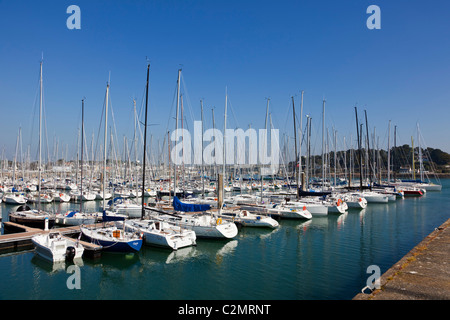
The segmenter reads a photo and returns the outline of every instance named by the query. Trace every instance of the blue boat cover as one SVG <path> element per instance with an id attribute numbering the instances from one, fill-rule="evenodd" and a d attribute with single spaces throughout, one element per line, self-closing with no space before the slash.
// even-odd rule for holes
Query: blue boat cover
<path id="1" fill-rule="evenodd" d="M 111 205 L 114 200 L 115 205 L 116 204 L 118 204 L 122 203 L 123 198 L 121 197 L 117 197 L 112 200 L 110 200 L 106 203 L 109 205 Z"/>
<path id="2" fill-rule="evenodd" d="M 76 212 L 77 211 L 73 211 L 69 213 L 65 216 L 68 217 L 69 217 L 69 218 L 74 216 Z"/>
<path id="3" fill-rule="evenodd" d="M 198 212 L 203 211 L 210 210 L 211 206 L 208 204 L 189 204 L 183 203 L 175 196 L 173 200 L 173 206 L 176 211 L 189 212 Z"/>

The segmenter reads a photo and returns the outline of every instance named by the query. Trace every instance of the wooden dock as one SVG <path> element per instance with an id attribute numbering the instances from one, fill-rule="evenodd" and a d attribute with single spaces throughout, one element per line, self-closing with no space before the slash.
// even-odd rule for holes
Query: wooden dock
<path id="1" fill-rule="evenodd" d="M 28 227 L 23 225 L 8 221 L 3 223 L 5 230 L 14 231 L 14 233 L 11 233 L 0 235 L 0 253 L 21 250 L 33 249 L 33 245 L 31 240 L 33 236 L 45 233 L 59 233 L 65 237 L 78 236 L 80 232 L 80 226 L 53 228 L 47 231 L 41 229 Z M 83 246 L 85 250 L 84 253 L 88 256 L 95 258 L 100 257 L 102 246 L 80 240 L 80 242 Z M 87 227 L 92 227 L 101 226 L 102 224 L 88 225 Z"/>

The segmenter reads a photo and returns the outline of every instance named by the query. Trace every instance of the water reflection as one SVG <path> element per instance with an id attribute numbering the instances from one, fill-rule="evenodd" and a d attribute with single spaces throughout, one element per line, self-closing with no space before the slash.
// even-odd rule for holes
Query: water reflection
<path id="1" fill-rule="evenodd" d="M 82 259 L 75 259 L 72 261 L 62 261 L 52 262 L 48 260 L 44 259 L 36 254 L 34 254 L 31 260 L 32 265 L 38 267 L 38 270 L 39 269 L 48 273 L 56 273 L 61 271 L 65 271 L 70 265 L 76 265 L 80 268 L 84 266 L 84 263 Z"/>

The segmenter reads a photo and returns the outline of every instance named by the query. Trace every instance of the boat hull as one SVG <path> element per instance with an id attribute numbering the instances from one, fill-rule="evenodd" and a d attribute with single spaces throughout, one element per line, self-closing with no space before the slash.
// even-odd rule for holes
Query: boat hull
<path id="1" fill-rule="evenodd" d="M 130 221 L 125 222 L 126 229 L 135 232 L 140 232 L 143 234 L 145 245 L 167 248 L 175 250 L 186 247 L 191 246 L 196 244 L 196 235 L 194 231 L 190 230 L 183 230 L 177 231 L 170 230 L 170 226 L 165 226 L 161 227 L 161 230 L 157 229 L 156 228 L 155 224 L 147 224 L 130 220 Z"/>
<path id="2" fill-rule="evenodd" d="M 83 235 L 91 242 L 102 246 L 102 251 L 108 252 L 123 253 L 131 253 L 138 252 L 141 248 L 143 241 L 142 239 L 123 240 L 119 239 L 109 240 L 110 239 L 105 239 L 101 237 L 97 237 L 93 231 L 86 228 L 81 228 Z"/>
<path id="3" fill-rule="evenodd" d="M 84 251 L 84 249 L 82 245 L 70 240 L 66 239 L 61 239 L 50 240 L 46 238 L 50 235 L 40 235 L 32 238 L 32 242 L 35 248 L 35 253 L 42 258 L 51 262 L 58 262 L 68 260 L 67 251 L 68 247 L 72 247 L 74 251 L 74 256 L 69 259 L 81 259 Z"/>
<path id="4" fill-rule="evenodd" d="M 16 215 L 17 214 L 10 214 L 9 217 L 9 221 L 27 226 L 33 228 L 37 228 L 44 229 L 45 227 L 45 218 L 40 216 L 32 217 Z M 49 216 L 48 221 L 48 228 L 52 228 L 54 226 L 55 222 L 55 218 Z"/>

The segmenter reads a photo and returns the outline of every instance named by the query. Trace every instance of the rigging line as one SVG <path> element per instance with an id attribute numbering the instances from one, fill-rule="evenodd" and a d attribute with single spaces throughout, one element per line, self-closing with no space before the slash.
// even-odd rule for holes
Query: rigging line
<path id="1" fill-rule="evenodd" d="M 187 97 L 187 101 L 190 117 L 191 115 L 191 121 L 194 122 L 195 120 L 195 118 L 193 114 L 193 109 L 191 104 L 189 95 L 186 84 L 185 83 L 184 78 L 184 74 L 182 73 L 181 72 L 180 76 L 183 86 L 184 92 Z"/>
<path id="2" fill-rule="evenodd" d="M 28 139 L 30 145 L 33 145 L 33 137 L 36 135 L 33 135 L 34 129 L 34 125 L 35 121 L 32 120 L 35 119 L 36 119 L 36 113 L 38 109 L 37 104 L 38 106 L 38 98 L 40 89 L 40 74 L 38 77 L 38 85 L 37 85 L 35 97 L 33 107 L 32 112 L 30 116 L 30 125 L 27 127 L 31 127 L 30 133 L 29 131 L 30 136 L 29 141 Z"/>
<path id="3" fill-rule="evenodd" d="M 106 95 L 106 91 L 105 93 L 105 97 L 103 103 L 102 113 L 101 114 L 100 121 L 98 129 L 97 138 L 95 145 L 94 152 L 94 158 L 97 159 L 97 152 L 99 145 L 99 140 L 101 135 L 100 134 L 100 129 L 101 131 L 104 115 L 105 109 Z"/>
<path id="4" fill-rule="evenodd" d="M 167 119 L 167 124 L 165 132 L 171 131 L 169 129 L 169 128 L 171 117 L 172 112 L 173 112 L 176 100 L 177 86 L 177 81 L 175 84 L 175 88 L 173 96 L 171 108 L 169 114 L 168 121 Z"/>
<path id="5" fill-rule="evenodd" d="M 240 127 L 235 115 L 234 110 L 232 106 L 231 100 L 228 95 L 228 103 L 230 107 L 234 120 L 236 124 L 235 123 L 235 128 L 239 128 Z"/>

